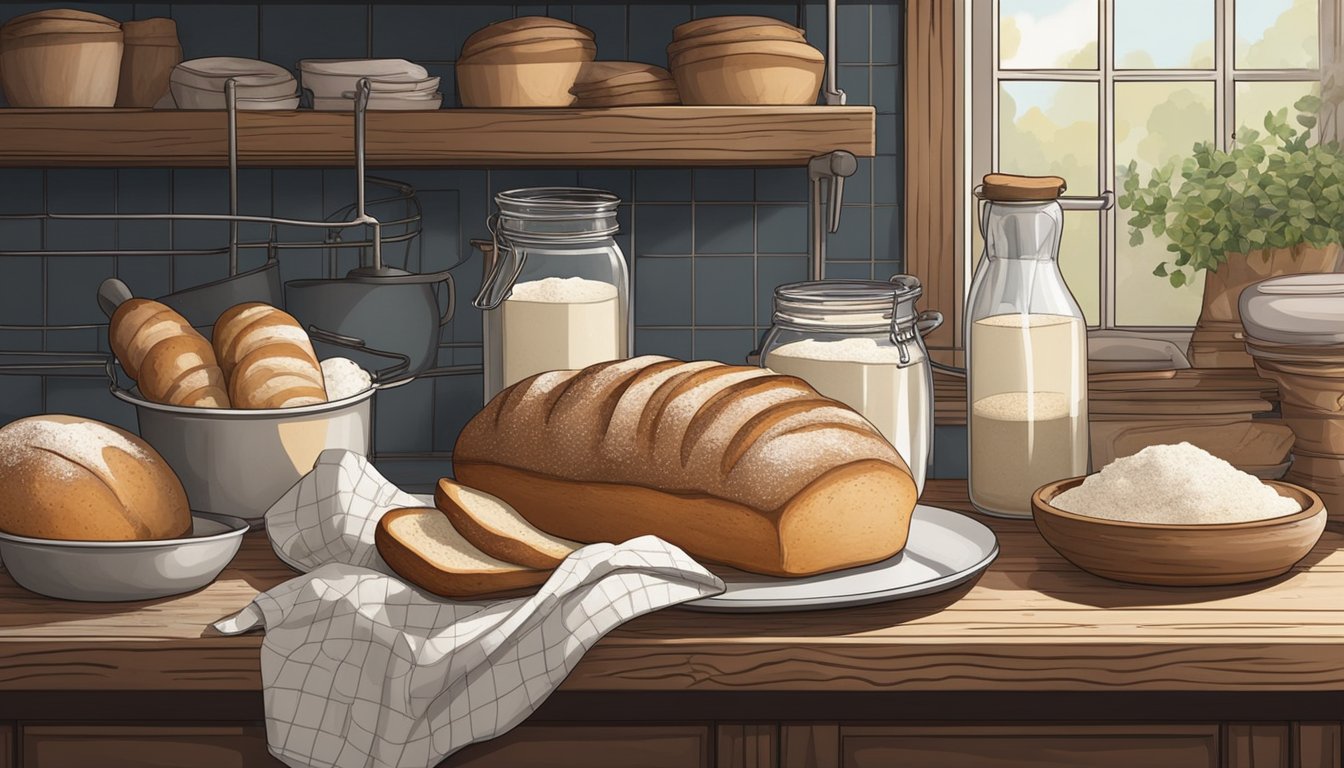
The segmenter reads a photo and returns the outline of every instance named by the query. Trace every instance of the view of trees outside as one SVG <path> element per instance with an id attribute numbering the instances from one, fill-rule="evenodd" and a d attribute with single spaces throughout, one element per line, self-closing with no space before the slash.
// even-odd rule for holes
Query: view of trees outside
<path id="1" fill-rule="evenodd" d="M 1096 82 L 1023 81 L 1006 72 L 999 89 L 999 171 L 1059 175 L 1068 179 L 1070 194 L 1098 194 L 1099 92 Z M 1118 82 L 1114 83 L 1115 158 L 1118 189 L 1132 160 L 1144 179 L 1156 167 L 1189 154 L 1193 143 L 1215 139 L 1216 88 L 1212 82 Z M 1174 69 L 1214 69 L 1215 0 L 1115 0 L 1113 51 L 1117 70 Z M 1098 69 L 1098 0 L 999 0 L 1000 69 Z M 1172 288 L 1167 280 L 1152 275 L 1153 268 L 1169 256 L 1166 239 L 1147 237 L 1142 245 L 1131 248 L 1125 222 L 1129 216 L 1121 209 L 1117 214 L 1115 263 L 1116 321 L 1118 325 L 1192 325 L 1199 313 L 1203 276 L 1182 288 Z M 1316 68 L 1318 64 L 1318 0 L 1229 0 L 1236 26 L 1235 54 L 1238 68 Z M 1060 257 L 1066 279 L 1092 324 L 1100 317 L 1099 219 L 1096 215 L 1070 213 Z M 1320 91 L 1318 82 L 1238 82 L 1235 88 L 1237 126 L 1260 127 L 1266 112 L 1290 107 L 1301 95 Z"/>

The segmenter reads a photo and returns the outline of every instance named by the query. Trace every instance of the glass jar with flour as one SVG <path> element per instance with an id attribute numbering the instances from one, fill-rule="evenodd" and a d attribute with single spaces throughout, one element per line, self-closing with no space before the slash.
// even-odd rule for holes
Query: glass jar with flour
<path id="1" fill-rule="evenodd" d="M 1066 185 L 1059 177 L 1026 177 L 990 174 L 978 192 L 985 202 L 979 221 L 987 248 L 973 278 L 967 303 L 966 335 L 968 394 L 969 496 L 976 509 L 991 515 L 1030 518 L 1032 493 L 1046 483 L 1088 473 L 1087 341 L 1084 315 L 1064 282 L 1058 262 L 1064 215 L 1059 199 Z"/>
<path id="2" fill-rule="evenodd" d="M 900 274 L 890 282 L 833 280 L 782 285 L 776 289 L 773 325 L 762 346 L 761 365 L 776 372 L 800 377 L 824 396 L 837 400 L 859 412 L 883 434 L 908 464 L 918 489 L 922 491 L 932 448 L 932 424 L 933 406 L 931 373 L 921 336 L 939 326 L 943 317 L 935 311 L 916 312 L 915 303 L 923 291 L 917 278 Z"/>
<path id="3" fill-rule="evenodd" d="M 625 258 L 613 237 L 618 230 L 616 213 L 620 198 L 604 191 L 575 188 L 534 188 L 505 191 L 496 195 L 497 214 L 490 219 L 493 241 L 485 250 L 487 258 L 486 278 L 474 304 L 483 311 L 484 394 L 487 401 L 502 389 L 535 374 L 550 370 L 577 369 L 599 362 L 628 357 L 631 333 L 628 293 L 628 274 Z"/>

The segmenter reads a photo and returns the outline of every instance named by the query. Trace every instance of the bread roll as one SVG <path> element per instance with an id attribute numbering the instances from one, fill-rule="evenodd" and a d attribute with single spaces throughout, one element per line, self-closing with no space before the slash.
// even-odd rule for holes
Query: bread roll
<path id="1" fill-rule="evenodd" d="M 192 524 L 186 494 L 177 476 L 157 452 L 140 438 L 110 425 L 73 416 L 54 414 L 21 419 L 0 428 L 0 530 L 17 535 L 39 538 L 88 541 L 116 541 L 165 539 L 189 535 Z"/>
<path id="2" fill-rule="evenodd" d="M 142 395 L 150 401 L 189 407 L 230 408 L 224 376 L 218 365 L 211 345 L 179 314 L 162 303 L 144 299 L 130 299 L 119 306 L 109 322 L 109 342 L 113 352 L 128 375 L 136 381 Z"/>
<path id="3" fill-rule="evenodd" d="M 322 372 L 308 335 L 293 317 L 281 310 L 263 303 L 246 303 L 230 308 L 219 317 L 213 332 L 214 349 L 229 383 L 230 400 L 235 407 L 249 409 L 294 407 L 327 401 Z"/>
<path id="4" fill-rule="evenodd" d="M 534 376 L 502 391 L 466 425 L 453 451 L 456 480 L 501 498 L 542 531 L 579 542 L 620 541 L 646 534 L 657 535 L 698 557 L 769 575 L 792 576 L 819 573 L 881 561 L 904 549 L 917 493 L 911 474 L 899 454 L 866 419 L 842 404 L 823 397 L 800 379 L 759 368 L 644 357 L 595 365 L 580 371 L 555 371 Z"/>

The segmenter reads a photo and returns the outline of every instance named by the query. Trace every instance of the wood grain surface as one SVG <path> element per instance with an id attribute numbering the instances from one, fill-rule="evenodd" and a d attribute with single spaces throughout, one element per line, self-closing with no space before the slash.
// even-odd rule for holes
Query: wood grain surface
<path id="1" fill-rule="evenodd" d="M 1231 587 L 1167 588 L 1119 585 L 1079 571 L 1051 550 L 1029 522 L 982 519 L 999 533 L 1001 556 L 975 584 L 946 593 L 865 608 L 792 614 L 718 615 L 671 609 L 630 622 L 595 646 L 562 686 L 562 691 L 761 692 L 1068 691 L 1341 692 L 1344 680 L 1344 531 L 1329 528 L 1313 551 L 1288 574 L 1266 582 Z M 118 691 L 259 690 L 258 635 L 216 637 L 206 625 L 243 607 L 257 593 L 296 575 L 275 559 L 263 534 L 249 534 L 239 555 L 215 583 L 197 593 L 143 603 L 99 604 L 57 601 L 31 595 L 0 574 L 0 691 L 63 690 Z M 930 481 L 924 502 L 966 510 L 965 486 L 959 481 Z"/>
<path id="2" fill-rule="evenodd" d="M 869 106 L 775 107 L 693 107 L 675 106 L 602 109 L 493 110 L 449 109 L 420 112 L 370 112 L 367 117 L 367 161 L 371 167 L 435 167 L 699 165 L 797 166 L 832 150 L 846 150 L 864 158 L 875 155 L 875 110 Z M 213 111 L 77 110 L 5 110 L 0 111 L 0 167 L 223 167 L 227 165 L 226 114 Z M 238 117 L 239 162 L 246 166 L 345 166 L 353 164 L 353 118 L 345 113 L 299 111 L 295 112 L 241 112 Z"/>

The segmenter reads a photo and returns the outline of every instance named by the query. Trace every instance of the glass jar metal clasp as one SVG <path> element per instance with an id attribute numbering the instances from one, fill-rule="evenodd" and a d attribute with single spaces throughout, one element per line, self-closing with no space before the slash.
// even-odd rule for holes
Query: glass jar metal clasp
<path id="1" fill-rule="evenodd" d="M 902 366 L 909 365 L 911 360 L 908 345 L 917 339 L 926 336 L 941 325 L 944 319 L 942 313 L 936 310 L 924 310 L 915 315 L 913 323 L 903 324 L 893 317 L 890 335 L 892 342 L 897 346 L 899 353 L 899 359 Z"/>

